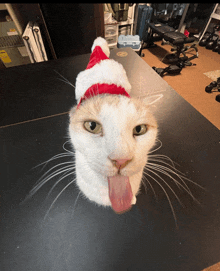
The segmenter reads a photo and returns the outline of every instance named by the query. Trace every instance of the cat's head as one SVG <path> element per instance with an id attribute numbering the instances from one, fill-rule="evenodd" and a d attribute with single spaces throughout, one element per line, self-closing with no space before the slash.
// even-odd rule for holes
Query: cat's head
<path id="1" fill-rule="evenodd" d="M 102 187 L 106 181 L 108 190 L 108 183 L 109 177 L 116 176 L 123 176 L 129 178 L 133 196 L 137 193 L 139 188 L 143 169 L 147 161 L 147 156 L 150 149 L 154 146 L 157 134 L 157 124 L 155 119 L 151 113 L 146 99 L 134 98 L 130 98 L 120 95 L 112 95 L 107 94 L 103 95 L 98 95 L 84 101 L 77 110 L 76 105 L 70 112 L 70 116 L 69 133 L 71 140 L 76 152 L 78 152 L 82 158 L 82 166 L 87 173 L 87 177 L 88 187 L 91 182 L 91 176 L 99 176 L 98 181 L 93 184 Z M 107 204 L 96 201 L 98 203 L 105 205 Z"/>
<path id="2" fill-rule="evenodd" d="M 121 64 L 109 58 L 110 52 L 106 40 L 99 36 L 94 42 L 92 48 L 92 53 L 88 64 L 86 70 L 80 72 L 76 78 L 75 95 L 77 102 L 77 106 L 72 109 L 70 113 L 70 119 L 69 132 L 71 140 L 76 152 L 76 182 L 86 197 L 95 202 L 102 205 L 111 205 L 116 212 L 122 212 L 129 209 L 135 201 L 135 196 L 139 189 L 141 181 L 143 169 L 147 161 L 147 156 L 149 151 L 153 146 L 155 142 L 157 133 L 157 125 L 156 121 L 150 112 L 145 99 L 135 98 L 130 96 L 131 86 L 127 77 L 126 72 Z"/>

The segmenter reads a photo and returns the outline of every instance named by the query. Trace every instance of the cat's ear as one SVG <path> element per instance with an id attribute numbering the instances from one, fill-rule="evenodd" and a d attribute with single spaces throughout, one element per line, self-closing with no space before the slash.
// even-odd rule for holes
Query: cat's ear
<path id="1" fill-rule="evenodd" d="M 145 97 L 143 97 L 143 100 L 146 105 L 150 105 L 154 104 L 163 98 L 163 94 L 156 94 L 158 95 L 153 95 Z"/>

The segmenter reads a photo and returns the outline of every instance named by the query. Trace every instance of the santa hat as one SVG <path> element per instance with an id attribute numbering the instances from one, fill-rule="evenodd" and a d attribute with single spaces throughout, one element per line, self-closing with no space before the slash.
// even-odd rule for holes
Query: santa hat
<path id="1" fill-rule="evenodd" d="M 107 94 L 123 95 L 129 97 L 131 86 L 129 82 L 125 71 L 122 65 L 114 60 L 109 58 L 110 53 L 108 45 L 105 39 L 101 37 L 95 38 L 95 40 L 91 49 L 92 53 L 88 64 L 86 70 L 79 73 L 76 79 L 75 90 L 75 95 L 78 105 L 77 107 L 78 109 L 82 101 L 96 95 Z"/>

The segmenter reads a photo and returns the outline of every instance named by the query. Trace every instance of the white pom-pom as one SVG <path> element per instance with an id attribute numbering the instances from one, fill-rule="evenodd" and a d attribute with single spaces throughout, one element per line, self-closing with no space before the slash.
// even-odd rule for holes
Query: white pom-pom
<path id="1" fill-rule="evenodd" d="M 110 52 L 107 41 L 103 38 L 101 37 L 99 37 L 95 39 L 92 46 L 91 50 L 93 53 L 93 51 L 96 46 L 100 46 L 101 47 L 103 51 L 106 55 L 108 57 L 110 56 Z"/>

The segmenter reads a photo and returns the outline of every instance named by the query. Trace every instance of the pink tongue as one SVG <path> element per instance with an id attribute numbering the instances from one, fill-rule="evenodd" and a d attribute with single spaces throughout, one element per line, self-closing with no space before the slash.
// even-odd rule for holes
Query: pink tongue
<path id="1" fill-rule="evenodd" d="M 119 213 L 124 212 L 129 209 L 131 208 L 131 203 L 133 196 L 130 183 L 128 177 L 118 175 L 116 176 L 108 177 L 109 193 L 109 197 L 112 204 L 112 207 L 115 212 Z"/>

